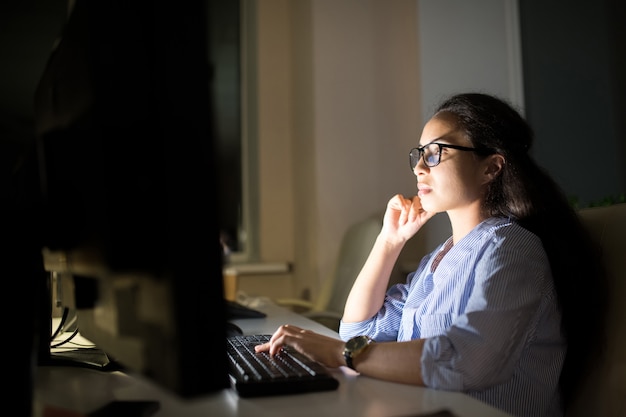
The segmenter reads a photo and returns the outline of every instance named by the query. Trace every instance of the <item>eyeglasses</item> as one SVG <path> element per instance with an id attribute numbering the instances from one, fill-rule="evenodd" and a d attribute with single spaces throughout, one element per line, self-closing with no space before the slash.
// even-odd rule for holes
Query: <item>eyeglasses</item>
<path id="1" fill-rule="evenodd" d="M 464 146 L 455 145 L 432 142 L 421 147 L 411 149 L 409 154 L 411 171 L 413 171 L 419 162 L 419 159 L 422 158 L 426 166 L 431 167 L 437 166 L 441 161 L 442 148 L 448 148 L 466 151 L 470 151 L 485 155 L 491 154 L 493 151 L 486 149 L 466 147 Z"/>

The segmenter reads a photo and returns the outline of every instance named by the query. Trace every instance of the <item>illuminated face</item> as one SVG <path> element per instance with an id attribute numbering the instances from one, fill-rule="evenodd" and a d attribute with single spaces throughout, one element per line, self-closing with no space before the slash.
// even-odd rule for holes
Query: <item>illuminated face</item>
<path id="1" fill-rule="evenodd" d="M 480 157 L 473 151 L 473 147 L 463 132 L 458 129 L 452 116 L 447 114 L 439 114 L 434 117 L 425 125 L 420 139 L 419 148 L 424 147 L 423 151 L 429 164 L 424 163 L 424 158 L 419 158 L 413 171 L 417 178 L 418 195 L 425 210 L 431 212 L 439 212 L 474 207 L 479 208 L 486 184 L 491 179 L 486 177 L 486 167 L 490 159 Z M 446 147 L 445 145 L 461 146 L 465 149 L 457 149 Z M 442 146 L 424 146 L 432 143 L 436 143 L 444 145 Z M 439 164 L 435 164 L 440 156 Z M 431 167 L 427 165 L 436 165 Z"/>

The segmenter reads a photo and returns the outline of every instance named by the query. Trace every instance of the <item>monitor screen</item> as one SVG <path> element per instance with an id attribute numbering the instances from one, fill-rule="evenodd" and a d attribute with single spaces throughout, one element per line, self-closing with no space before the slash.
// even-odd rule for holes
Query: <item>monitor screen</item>
<path id="1" fill-rule="evenodd" d="M 127 369 L 140 373 L 185 398 L 216 392 L 228 386 L 225 351 L 226 315 L 223 295 L 222 262 L 216 194 L 217 184 L 213 122 L 213 89 L 207 25 L 208 2 L 200 0 L 178 2 L 113 0 L 76 0 L 38 86 L 36 96 L 36 126 L 43 207 L 41 223 L 45 270 L 63 278 L 65 301 L 76 309 L 78 331 Z"/>

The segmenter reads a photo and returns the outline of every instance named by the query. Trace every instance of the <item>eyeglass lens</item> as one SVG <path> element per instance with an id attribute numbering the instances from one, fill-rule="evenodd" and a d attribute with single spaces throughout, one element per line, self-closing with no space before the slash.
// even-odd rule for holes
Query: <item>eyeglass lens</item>
<path id="1" fill-rule="evenodd" d="M 424 163 L 429 167 L 433 167 L 439 164 L 440 160 L 441 152 L 441 148 L 437 143 L 432 143 L 420 148 L 413 148 L 410 153 L 410 166 L 413 171 L 419 162 L 420 157 L 423 157 Z"/>

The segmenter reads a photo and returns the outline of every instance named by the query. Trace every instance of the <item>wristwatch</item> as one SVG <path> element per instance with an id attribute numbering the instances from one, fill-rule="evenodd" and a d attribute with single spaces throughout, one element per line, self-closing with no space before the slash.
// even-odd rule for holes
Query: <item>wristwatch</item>
<path id="1" fill-rule="evenodd" d="M 352 369 L 356 370 L 353 364 L 353 359 L 366 350 L 370 344 L 372 344 L 374 341 L 371 337 L 363 335 L 353 337 L 346 342 L 343 353 L 345 360 L 347 366 Z"/>

